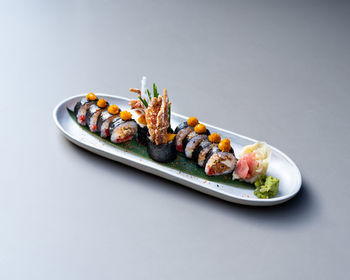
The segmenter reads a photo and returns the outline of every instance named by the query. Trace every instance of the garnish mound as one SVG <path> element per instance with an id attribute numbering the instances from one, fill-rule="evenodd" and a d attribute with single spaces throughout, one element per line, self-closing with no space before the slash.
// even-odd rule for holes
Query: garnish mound
<path id="1" fill-rule="evenodd" d="M 271 176 L 262 175 L 255 181 L 254 185 L 256 186 L 254 193 L 258 198 L 268 199 L 276 196 L 279 188 L 279 179 L 276 178 Z"/>

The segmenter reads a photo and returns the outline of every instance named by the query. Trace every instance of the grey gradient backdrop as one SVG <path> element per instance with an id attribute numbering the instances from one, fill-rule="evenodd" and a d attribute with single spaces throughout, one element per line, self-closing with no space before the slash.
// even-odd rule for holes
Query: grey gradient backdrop
<path id="1" fill-rule="evenodd" d="M 0 279 L 309 279 L 348 279 L 349 251 L 349 187 L 350 32 L 350 1 L 55 1 L 0 1 L 0 93 L 1 97 L 0 194 Z M 54 125 L 51 114 L 55 105 L 64 98 L 87 91 L 103 92 L 129 97 L 128 88 L 138 86 L 142 74 L 158 84 L 160 88 L 167 87 L 176 112 L 186 115 L 195 115 L 202 121 L 267 142 L 288 154 L 301 169 L 303 180 L 302 192 L 291 201 L 281 206 L 266 208 L 245 207 L 224 202 L 193 191 L 184 187 L 86 152 L 65 140 Z"/>

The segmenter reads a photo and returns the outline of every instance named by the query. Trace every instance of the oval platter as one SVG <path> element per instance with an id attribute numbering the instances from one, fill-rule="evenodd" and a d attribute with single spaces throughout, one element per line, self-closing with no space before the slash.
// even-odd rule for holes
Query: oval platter
<path id="1" fill-rule="evenodd" d="M 65 99 L 57 105 L 53 112 L 53 117 L 57 126 L 67 139 L 79 146 L 85 149 L 102 156 L 122 163 L 152 174 L 162 177 L 204 193 L 230 202 L 253 206 L 269 206 L 282 203 L 290 199 L 296 195 L 300 189 L 302 181 L 300 171 L 294 162 L 286 155 L 274 147 L 270 146 L 272 151 L 271 158 L 267 174 L 280 179 L 279 191 L 276 197 L 268 199 L 260 199 L 254 196 L 254 186 L 237 180 L 233 181 L 230 178 L 221 176 L 215 177 L 209 177 L 205 175 L 204 171 L 182 155 L 178 154 L 177 158 L 173 163 L 167 164 L 160 164 L 150 159 L 147 154 L 145 147 L 133 140 L 133 143 L 115 144 L 110 142 L 92 133 L 86 128 L 79 125 L 71 112 L 78 101 L 86 95 L 82 94 Z M 243 147 L 257 142 L 256 140 L 222 129 L 204 123 L 211 132 L 217 132 L 224 138 L 229 138 L 236 155 L 239 155 Z M 123 110 L 129 110 L 128 98 L 96 93 L 96 95 L 104 98 L 112 104 L 116 104 Z M 172 112 L 171 117 L 171 124 L 173 128 L 187 119 L 186 117 Z"/>

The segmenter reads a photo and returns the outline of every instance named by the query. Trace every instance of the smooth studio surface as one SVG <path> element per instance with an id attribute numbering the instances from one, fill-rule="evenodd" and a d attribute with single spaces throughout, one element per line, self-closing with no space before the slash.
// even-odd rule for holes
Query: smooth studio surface
<path id="1" fill-rule="evenodd" d="M 0 83 L 2 127 L 1 141 L 0 212 L 0 279 L 287 279 L 347 279 L 350 255 L 348 241 L 350 230 L 349 153 L 350 55 L 349 18 L 350 7 L 347 1 L 123 1 L 0 1 Z M 52 111 L 57 103 L 70 96 L 92 91 L 127 97 L 129 87 L 139 87 L 142 74 L 158 84 L 158 88 L 167 88 L 175 112 L 198 117 L 203 122 L 266 142 L 286 153 L 296 162 L 302 173 L 303 185 L 298 195 L 283 205 L 265 208 L 256 208 L 232 204 L 197 192 L 177 184 L 90 153 L 72 144 L 63 137 L 52 120 Z"/>

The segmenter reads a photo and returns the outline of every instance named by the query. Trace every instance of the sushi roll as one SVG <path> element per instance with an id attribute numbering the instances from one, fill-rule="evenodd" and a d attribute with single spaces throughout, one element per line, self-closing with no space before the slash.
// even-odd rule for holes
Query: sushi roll
<path id="1" fill-rule="evenodd" d="M 188 134 L 186 138 L 184 139 L 183 143 L 183 147 L 185 154 L 186 157 L 191 159 L 194 151 L 200 143 L 206 140 L 207 140 L 209 134 L 210 134 L 209 130 L 207 130 L 206 126 L 202 124 L 198 124 L 194 127 L 194 131 Z"/>
<path id="2" fill-rule="evenodd" d="M 153 82 L 153 94 L 146 88 L 146 84 L 147 80 L 146 77 L 142 77 L 141 84 L 141 89 L 134 88 L 130 88 L 129 91 L 137 94 L 138 98 L 129 101 L 130 108 L 133 115 L 133 117 L 136 121 L 138 126 L 137 141 L 142 144 L 147 145 L 149 139 L 154 137 L 154 131 L 151 136 L 148 125 L 151 125 L 151 130 L 155 130 L 154 124 L 158 123 L 154 118 L 159 112 L 165 113 L 164 107 L 160 112 L 160 108 L 154 108 L 154 104 L 160 105 L 164 95 L 160 96 L 156 85 Z M 171 103 L 167 100 L 165 105 L 169 106 L 166 109 L 168 115 L 167 119 L 159 120 L 159 124 L 167 126 L 167 130 L 157 134 L 162 134 L 162 138 L 166 139 L 166 133 L 173 134 L 170 123 L 171 113 Z M 149 117 L 149 124 L 147 123 L 146 118 L 146 111 L 152 103 L 153 108 L 150 108 L 149 112 L 155 113 L 152 116 L 152 121 Z"/>
<path id="3" fill-rule="evenodd" d="M 210 153 L 210 156 L 205 166 L 205 173 L 209 176 L 215 176 L 228 174 L 232 173 L 236 165 L 237 160 L 236 159 L 234 155 L 234 154 L 226 152 L 219 152 L 221 151 L 215 149 L 215 152 Z"/>
<path id="4" fill-rule="evenodd" d="M 220 135 L 216 133 L 214 133 L 210 135 L 209 134 L 208 138 L 201 143 L 196 148 L 194 152 L 193 158 L 197 163 L 200 167 L 204 167 L 208 159 L 208 155 L 212 150 L 216 150 L 221 139 Z"/>
<path id="5" fill-rule="evenodd" d="M 194 128 L 190 126 L 186 126 L 180 129 L 177 128 L 175 131 L 176 134 L 177 132 L 175 141 L 176 143 L 176 150 L 182 152 L 184 151 L 183 143 L 185 138 L 192 132 L 194 131 Z"/>
<path id="6" fill-rule="evenodd" d="M 156 143 L 151 141 L 147 141 L 147 151 L 150 157 L 154 160 L 158 162 L 164 163 L 168 163 L 173 161 L 177 158 L 177 153 L 174 139 L 172 140 L 171 140 L 166 143 L 157 145 Z M 172 137 L 175 138 L 175 134 L 171 134 L 174 135 L 169 137 L 170 138 Z"/>
<path id="7" fill-rule="evenodd" d="M 177 133 L 176 140 L 176 146 L 177 150 L 185 152 L 185 156 L 188 158 L 192 158 L 192 155 L 194 151 L 201 142 L 207 139 L 207 135 L 211 133 L 207 130 L 206 126 L 202 124 L 198 124 L 198 120 L 194 117 L 190 117 L 187 121 L 182 123 L 176 128 L 175 132 Z"/>
<path id="8" fill-rule="evenodd" d="M 170 109 L 171 104 L 168 97 L 166 88 L 164 89 L 162 97 L 159 95 L 158 90 L 155 84 L 153 84 L 153 95 L 146 87 L 146 77 L 143 77 L 141 83 L 141 89 L 130 88 L 129 91 L 138 95 L 138 98 L 129 101 L 130 108 L 137 123 L 137 141 L 147 146 L 147 150 L 150 157 L 157 162 L 172 162 L 177 156 L 175 136 L 171 128 L 170 123 L 171 110 Z"/>
<path id="9" fill-rule="evenodd" d="M 97 125 L 99 117 L 102 112 L 107 111 L 108 102 L 102 98 L 98 100 L 96 104 L 91 105 L 88 109 L 86 115 L 86 124 L 89 128 L 91 132 L 98 132 L 98 125 Z"/>
<path id="10" fill-rule="evenodd" d="M 223 139 L 218 145 L 211 148 L 206 157 L 205 164 L 204 163 L 206 175 L 211 176 L 215 176 L 228 174 L 232 173 L 235 168 L 237 161 L 233 150 L 228 139 Z"/>
<path id="11" fill-rule="evenodd" d="M 176 147 L 175 142 L 175 138 L 176 134 L 168 133 L 168 130 L 170 126 L 170 114 L 169 112 L 170 104 L 166 89 L 164 89 L 163 96 L 153 97 L 148 104 L 147 108 L 145 111 L 145 118 L 147 125 L 149 136 L 147 142 L 147 150 L 150 157 L 157 162 L 166 163 L 170 162 L 176 159 L 177 155 Z"/>
<path id="12" fill-rule="evenodd" d="M 188 121 L 184 122 L 183 122 L 178 125 L 175 130 L 176 135 L 180 130 L 181 130 L 189 126 L 187 122 Z"/>
<path id="13" fill-rule="evenodd" d="M 184 143 L 183 143 L 186 137 L 194 131 L 194 127 L 198 124 L 198 119 L 194 117 L 190 117 L 188 120 L 178 125 L 175 130 L 176 136 L 175 143 L 176 141 L 176 147 L 177 151 L 184 152 Z"/>
<path id="14" fill-rule="evenodd" d="M 98 118 L 97 125 L 97 129 L 100 133 L 101 138 L 105 138 L 109 137 L 109 128 L 111 123 L 114 119 L 118 117 L 120 110 L 118 106 L 116 105 L 110 105 L 107 110 L 103 110 L 100 114 Z"/>
<path id="15" fill-rule="evenodd" d="M 199 134 L 198 136 L 198 134 L 194 136 L 187 142 L 186 143 L 184 153 L 185 151 L 185 156 L 190 159 L 191 159 L 194 151 L 199 144 L 203 141 L 207 139 L 207 135 Z"/>
<path id="16" fill-rule="evenodd" d="M 218 145 L 216 143 L 212 143 L 207 139 L 203 141 L 196 147 L 196 148 L 193 153 L 192 159 L 201 167 L 203 167 L 204 166 L 207 154 L 211 151 L 212 147 L 213 148 Z"/>
<path id="17" fill-rule="evenodd" d="M 91 106 L 97 103 L 98 99 L 95 94 L 91 93 L 89 93 L 76 104 L 74 108 L 74 114 L 76 117 L 79 124 L 85 126 L 86 124 L 86 117 L 87 111 L 89 108 Z"/>
<path id="18" fill-rule="evenodd" d="M 111 121 L 109 129 L 110 139 L 113 143 L 122 143 L 131 140 L 135 135 L 137 131 L 137 126 L 136 122 L 132 119 L 131 118 L 131 113 L 127 111 L 122 111 L 121 113 L 120 111 L 120 116 L 118 116 Z"/>

